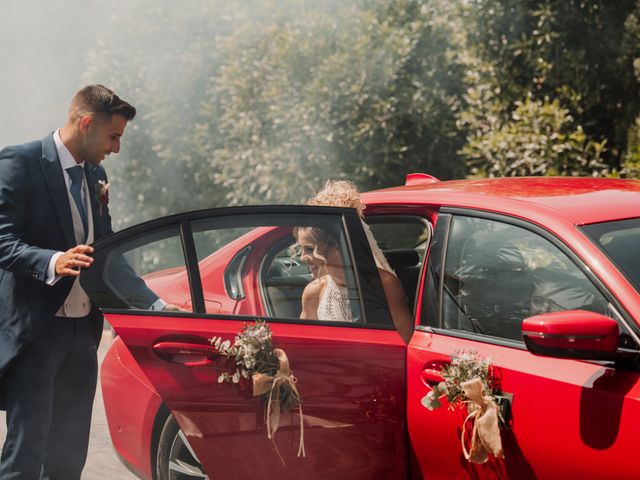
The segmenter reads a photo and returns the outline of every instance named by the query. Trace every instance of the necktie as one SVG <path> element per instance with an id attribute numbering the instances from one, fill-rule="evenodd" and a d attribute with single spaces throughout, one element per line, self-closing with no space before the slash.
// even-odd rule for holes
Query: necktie
<path id="1" fill-rule="evenodd" d="M 88 230 L 87 219 L 86 213 L 82 199 L 81 193 L 84 174 L 82 167 L 78 165 L 66 169 L 71 179 L 70 192 L 74 200 L 81 218 L 86 238 Z"/>

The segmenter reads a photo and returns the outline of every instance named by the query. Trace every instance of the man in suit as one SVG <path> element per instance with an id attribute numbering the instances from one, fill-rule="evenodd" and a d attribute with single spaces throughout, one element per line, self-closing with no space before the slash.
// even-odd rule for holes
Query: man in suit
<path id="1" fill-rule="evenodd" d="M 78 282 L 79 269 L 91 267 L 93 249 L 89 244 L 112 232 L 111 219 L 103 196 L 107 177 L 100 163 L 109 153 L 118 153 L 126 125 L 136 114 L 136 109 L 102 85 L 89 85 L 73 96 L 66 125 L 41 140 L 0 150 L 0 391 L 7 414 L 7 434 L 0 461 L 0 479 L 22 479 L 79 480 L 86 459 L 93 399 L 97 380 L 97 348 L 102 334 L 102 317 Z M 147 308 L 162 308 L 167 305 L 151 292 L 146 290 Z"/>

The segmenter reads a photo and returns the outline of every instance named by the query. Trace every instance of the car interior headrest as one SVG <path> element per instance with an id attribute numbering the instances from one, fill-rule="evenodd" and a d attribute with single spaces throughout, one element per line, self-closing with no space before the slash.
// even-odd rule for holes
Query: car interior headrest
<path id="1" fill-rule="evenodd" d="M 420 260 L 419 254 L 413 249 L 396 249 L 392 250 L 387 250 L 383 252 L 388 261 L 390 265 L 394 270 L 400 268 L 414 267 L 418 265 Z"/>

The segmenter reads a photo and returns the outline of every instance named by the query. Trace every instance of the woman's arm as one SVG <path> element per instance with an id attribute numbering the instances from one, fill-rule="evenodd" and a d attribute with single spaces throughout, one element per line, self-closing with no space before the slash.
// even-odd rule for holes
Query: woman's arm
<path id="1" fill-rule="evenodd" d="M 413 317 L 407 303 L 406 296 L 402 284 L 396 276 L 386 270 L 378 269 L 381 278 L 385 294 L 395 328 L 407 345 L 410 340 L 413 332 L 414 322 Z"/>
<path id="2" fill-rule="evenodd" d="M 321 282 L 317 279 L 315 279 L 306 286 L 302 295 L 302 311 L 300 317 L 301 319 L 318 320 L 317 312 L 322 286 Z"/>

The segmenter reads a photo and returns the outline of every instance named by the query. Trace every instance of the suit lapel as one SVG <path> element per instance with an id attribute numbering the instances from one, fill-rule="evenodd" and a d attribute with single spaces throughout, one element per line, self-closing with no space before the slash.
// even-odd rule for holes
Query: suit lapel
<path id="1" fill-rule="evenodd" d="M 70 208 L 69 197 L 64 176 L 52 135 L 49 135 L 42 140 L 42 150 L 41 165 L 43 170 L 45 182 L 58 217 L 59 222 L 69 247 L 73 247 L 76 243 L 74 236 L 73 222 Z"/>

